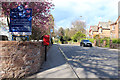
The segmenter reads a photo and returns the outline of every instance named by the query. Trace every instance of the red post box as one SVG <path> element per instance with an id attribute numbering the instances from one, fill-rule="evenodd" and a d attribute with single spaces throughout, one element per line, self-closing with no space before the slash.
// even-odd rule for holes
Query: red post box
<path id="1" fill-rule="evenodd" d="M 48 35 L 44 35 L 43 40 L 43 45 L 48 46 L 49 44 L 49 40 L 50 36 Z"/>

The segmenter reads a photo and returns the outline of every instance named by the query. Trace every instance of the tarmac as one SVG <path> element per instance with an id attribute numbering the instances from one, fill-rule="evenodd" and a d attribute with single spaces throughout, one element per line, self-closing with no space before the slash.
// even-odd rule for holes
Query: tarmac
<path id="1" fill-rule="evenodd" d="M 29 78 L 76 78 L 77 80 L 77 77 L 74 72 L 70 66 L 67 62 L 63 55 L 60 51 L 58 45 L 54 44 L 54 46 L 53 44 L 49 50 L 48 49 L 47 56 L 47 61 L 45 62 L 44 63 L 41 68 L 39 72 L 33 75 L 28 77 Z"/>

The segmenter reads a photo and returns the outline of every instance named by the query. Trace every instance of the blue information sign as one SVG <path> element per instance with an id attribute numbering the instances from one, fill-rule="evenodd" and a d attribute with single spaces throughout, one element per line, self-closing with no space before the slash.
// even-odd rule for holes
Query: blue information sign
<path id="1" fill-rule="evenodd" d="M 29 8 L 25 9 L 24 10 L 23 6 L 17 6 L 19 7 L 10 10 L 10 24 L 9 31 L 14 33 L 15 32 L 19 32 L 17 33 L 21 32 L 19 33 L 24 32 L 27 33 L 25 32 L 31 33 L 32 29 L 31 24 L 32 26 L 32 9 Z"/>

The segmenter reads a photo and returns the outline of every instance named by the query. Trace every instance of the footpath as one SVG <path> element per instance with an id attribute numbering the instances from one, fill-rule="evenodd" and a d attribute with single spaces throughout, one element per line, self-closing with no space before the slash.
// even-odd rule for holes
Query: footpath
<path id="1" fill-rule="evenodd" d="M 48 51 L 47 56 L 47 61 L 43 63 L 45 64 L 42 65 L 42 69 L 39 70 L 41 71 L 27 78 L 77 78 L 77 77 L 73 71 L 72 70 L 68 63 L 67 64 L 66 60 L 60 51 L 58 46 L 55 44 L 53 45 L 52 46 Z"/>

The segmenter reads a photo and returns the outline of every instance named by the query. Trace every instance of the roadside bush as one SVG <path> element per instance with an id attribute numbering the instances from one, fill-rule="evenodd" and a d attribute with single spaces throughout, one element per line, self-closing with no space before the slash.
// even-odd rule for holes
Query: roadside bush
<path id="1" fill-rule="evenodd" d="M 94 43 L 94 40 L 96 39 L 89 39 L 90 42 Z"/>
<path id="2" fill-rule="evenodd" d="M 93 38 L 96 39 L 100 39 L 100 35 L 94 35 Z"/>
<path id="3" fill-rule="evenodd" d="M 112 42 L 113 43 L 117 43 L 119 41 L 117 39 L 113 39 Z"/>
<path id="4" fill-rule="evenodd" d="M 103 40 L 105 39 L 100 39 L 100 43 L 103 43 Z"/>
<path id="5" fill-rule="evenodd" d="M 74 38 L 73 42 L 77 42 L 76 38 L 75 40 Z"/>
<path id="6" fill-rule="evenodd" d="M 73 41 L 77 41 L 75 40 L 79 41 L 81 37 L 82 38 L 87 36 L 80 31 L 78 31 L 72 38 Z"/>
<path id="7" fill-rule="evenodd" d="M 112 43 L 120 44 L 120 39 L 112 39 Z"/>
<path id="8" fill-rule="evenodd" d="M 120 44 L 120 40 L 119 38 L 117 43 Z"/>
<path id="9" fill-rule="evenodd" d="M 72 39 L 70 37 L 66 36 L 65 36 L 62 38 L 66 41 L 70 41 Z"/>

